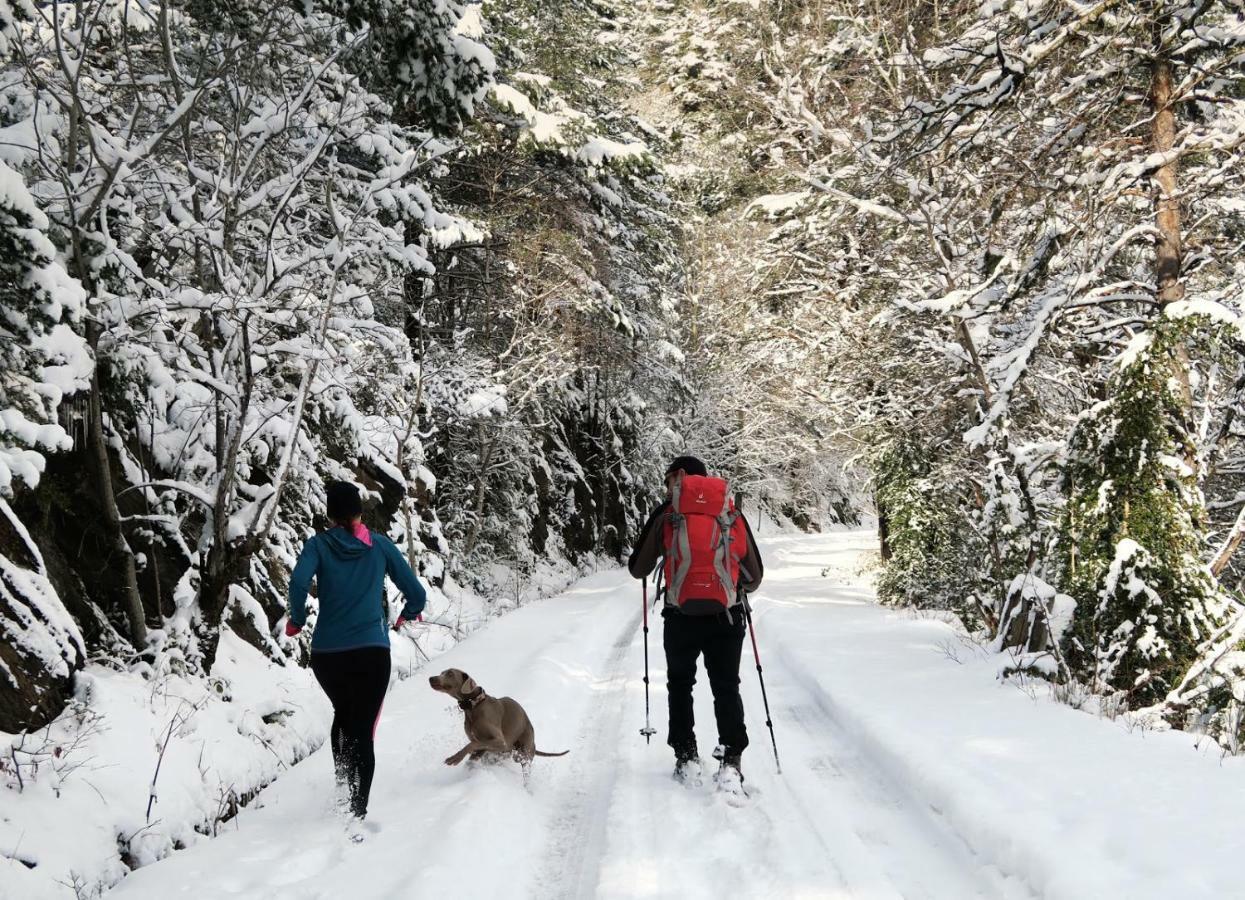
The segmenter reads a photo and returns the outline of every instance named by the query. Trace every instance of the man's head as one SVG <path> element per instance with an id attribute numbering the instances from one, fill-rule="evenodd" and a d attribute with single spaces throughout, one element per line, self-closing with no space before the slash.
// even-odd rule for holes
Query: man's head
<path id="1" fill-rule="evenodd" d="M 675 479 L 680 472 L 687 475 L 707 476 L 708 472 L 704 462 L 693 456 L 687 455 L 676 457 L 669 465 L 665 474 L 665 483 L 668 491 L 672 490 Z"/>

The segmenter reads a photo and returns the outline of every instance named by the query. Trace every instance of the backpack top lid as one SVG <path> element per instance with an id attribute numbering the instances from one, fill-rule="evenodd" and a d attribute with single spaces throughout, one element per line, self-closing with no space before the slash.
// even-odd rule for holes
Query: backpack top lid
<path id="1" fill-rule="evenodd" d="M 685 474 L 677 480 L 671 499 L 673 510 L 677 513 L 685 515 L 701 514 L 715 517 L 730 511 L 729 490 L 726 481 L 720 478 Z"/>

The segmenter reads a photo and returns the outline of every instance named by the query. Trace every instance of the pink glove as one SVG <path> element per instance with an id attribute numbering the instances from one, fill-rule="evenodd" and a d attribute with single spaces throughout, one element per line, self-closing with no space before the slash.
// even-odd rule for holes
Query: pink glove
<path id="1" fill-rule="evenodd" d="M 404 616 L 400 615 L 393 625 L 393 631 L 399 631 L 407 621 Z M 423 620 L 422 611 L 411 621 L 422 622 Z"/>
<path id="2" fill-rule="evenodd" d="M 288 637 L 293 637 L 300 633 L 302 629 L 302 626 L 297 625 L 292 622 L 292 620 L 287 620 L 285 627 L 285 635 Z"/>

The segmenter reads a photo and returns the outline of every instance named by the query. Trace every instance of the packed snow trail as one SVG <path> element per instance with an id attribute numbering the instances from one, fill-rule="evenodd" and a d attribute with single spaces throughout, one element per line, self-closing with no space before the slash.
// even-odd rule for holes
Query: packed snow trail
<path id="1" fill-rule="evenodd" d="M 944 622 L 878 608 L 858 572 L 873 536 L 849 532 L 763 540 L 768 575 L 756 603 L 756 623 L 784 769 L 776 775 L 749 646 L 741 673 L 752 746 L 743 758 L 751 800 L 737 808 L 713 792 L 711 776 L 699 790 L 679 786 L 671 779 L 672 755 L 664 744 L 665 694 L 660 621 L 651 632 L 654 722 L 660 731 L 649 746 L 643 741 L 643 657 L 638 584 L 616 569 L 589 577 L 569 592 L 504 616 L 391 689 L 378 734 L 376 779 L 365 841 L 352 845 L 330 810 L 331 763 L 324 749 L 285 775 L 215 838 L 136 872 L 117 888 L 121 897 L 408 898 L 906 898 L 1167 896 L 1180 883 L 1185 897 L 1222 894 L 1242 850 L 1242 839 L 1224 836 L 1245 783 L 1241 766 L 1222 766 L 1193 750 L 1186 735 L 1129 735 L 1114 724 L 1050 703 L 1039 703 L 980 669 L 997 665 L 997 657 L 953 661 L 956 630 Z M 490 693 L 518 698 L 535 724 L 538 748 L 571 755 L 537 761 L 528 787 L 514 764 L 449 768 L 442 761 L 464 744 L 461 711 L 427 686 L 426 675 L 451 666 L 465 669 Z M 1105 774 L 1120 760 L 1139 770 L 1128 777 L 1148 783 L 1162 805 L 1121 795 Z M 717 734 L 703 666 L 696 686 L 698 738 L 706 758 Z M 1153 848 L 1163 835 L 1186 855 L 1170 860 Z"/>

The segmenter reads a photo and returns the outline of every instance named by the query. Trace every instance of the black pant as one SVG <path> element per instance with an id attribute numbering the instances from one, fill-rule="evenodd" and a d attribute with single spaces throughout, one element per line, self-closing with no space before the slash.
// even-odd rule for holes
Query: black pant
<path id="1" fill-rule="evenodd" d="M 349 795 L 351 812 L 359 817 L 366 814 L 375 765 L 374 744 L 375 729 L 389 682 L 390 668 L 390 650 L 384 647 L 367 647 L 344 651 L 311 653 L 311 667 L 317 680 L 331 701 L 334 712 L 330 735 L 337 784 L 346 786 Z"/>
<path id="2" fill-rule="evenodd" d="M 714 708 L 718 731 L 718 742 L 729 753 L 741 753 L 748 745 L 743 706 L 739 690 L 739 669 L 746 624 L 741 610 L 733 610 L 730 615 L 692 616 L 668 609 L 663 611 L 664 624 L 663 641 L 667 664 L 669 712 L 669 744 L 680 759 L 698 755 L 694 731 L 693 686 L 695 682 L 697 657 L 702 653 L 714 700 Z"/>

